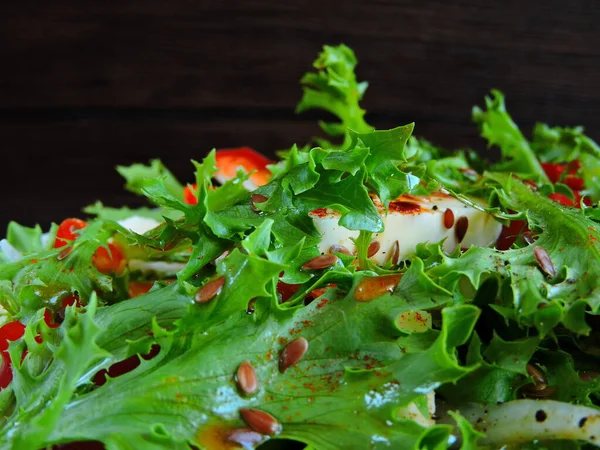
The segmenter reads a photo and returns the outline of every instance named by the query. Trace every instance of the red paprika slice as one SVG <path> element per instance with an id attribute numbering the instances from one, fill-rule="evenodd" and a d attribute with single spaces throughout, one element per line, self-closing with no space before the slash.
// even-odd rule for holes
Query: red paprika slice
<path id="1" fill-rule="evenodd" d="M 257 186 L 261 186 L 267 184 L 271 177 L 271 173 L 266 166 L 273 162 L 260 153 L 248 147 L 241 147 L 239 148 L 225 149 L 217 150 L 216 155 L 216 165 L 218 170 L 215 175 L 217 178 L 228 179 L 234 178 L 239 168 L 243 168 L 247 173 L 255 171 L 249 178 Z"/>
<path id="2" fill-rule="evenodd" d="M 56 239 L 54 243 L 54 248 L 59 248 L 67 245 L 69 241 L 74 241 L 77 237 L 75 231 L 83 228 L 87 226 L 87 222 L 76 218 L 68 218 L 63 221 L 59 226 L 56 233 Z"/>
<path id="3" fill-rule="evenodd" d="M 547 197 L 565 206 L 575 206 L 575 202 L 565 195 L 557 192 L 547 195 L 549 196 Z"/>
<path id="4" fill-rule="evenodd" d="M 0 389 L 4 389 L 9 385 L 13 378 L 11 357 L 8 352 L 8 348 L 9 342 L 18 340 L 23 336 L 25 329 L 25 325 L 17 321 L 12 321 L 0 327 L 0 352 L 1 356 L 0 361 Z"/>
<path id="5" fill-rule="evenodd" d="M 108 249 L 105 247 L 99 247 L 92 257 L 92 262 L 96 269 L 103 274 L 108 275 L 115 274 L 120 275 L 124 270 L 126 265 L 126 261 L 122 251 L 119 246 L 113 243 L 108 243 Z"/>
<path id="6" fill-rule="evenodd" d="M 197 184 L 192 184 L 194 185 L 187 185 L 184 189 L 184 202 L 187 204 L 191 205 L 195 205 L 199 202 L 198 201 L 197 197 L 194 191 L 197 189 Z"/>

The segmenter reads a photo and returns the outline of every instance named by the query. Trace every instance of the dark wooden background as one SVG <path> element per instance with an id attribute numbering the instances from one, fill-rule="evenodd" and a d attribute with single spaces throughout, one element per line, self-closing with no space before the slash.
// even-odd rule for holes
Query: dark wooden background
<path id="1" fill-rule="evenodd" d="M 448 146 L 484 146 L 470 122 L 470 111 L 492 87 L 505 91 L 511 113 L 526 132 L 538 120 L 565 125 L 583 124 L 593 138 L 600 139 L 600 2 L 593 0 L 474 0 L 436 1 L 380 0 L 364 2 L 315 0 L 293 1 L 144 0 L 98 1 L 66 0 L 41 1 L 4 2 L 0 9 L 0 230 L 12 219 L 30 225 L 38 222 L 45 226 L 68 216 L 80 215 L 80 207 L 99 199 L 109 205 L 140 205 L 140 200 L 122 192 L 122 183 L 113 166 L 160 157 L 184 181 L 191 180 L 191 158 L 199 159 L 213 147 L 249 145 L 268 153 L 296 142 L 305 143 L 317 130 L 314 114 L 296 116 L 293 111 L 301 93 L 298 82 L 324 44 L 346 43 L 355 49 L 360 61 L 358 76 L 371 83 L 364 102 L 371 122 L 381 128 L 416 121 L 416 133 Z"/>

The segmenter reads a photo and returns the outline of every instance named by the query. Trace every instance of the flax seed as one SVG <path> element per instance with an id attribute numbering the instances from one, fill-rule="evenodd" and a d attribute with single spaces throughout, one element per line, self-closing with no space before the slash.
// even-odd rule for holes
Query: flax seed
<path id="1" fill-rule="evenodd" d="M 400 245 L 398 240 L 396 240 L 393 245 L 390 257 L 390 259 L 393 265 L 397 265 L 399 263 L 400 255 Z"/>
<path id="2" fill-rule="evenodd" d="M 448 208 L 444 211 L 443 220 L 445 228 L 450 229 L 454 226 L 455 218 L 452 209 Z"/>
<path id="3" fill-rule="evenodd" d="M 255 393 L 258 389 L 258 381 L 256 373 L 254 368 L 251 363 L 247 359 L 240 364 L 238 368 L 236 376 L 238 386 L 243 392 L 247 394 L 251 394 Z"/>
<path id="4" fill-rule="evenodd" d="M 302 270 L 317 270 L 327 268 L 332 266 L 336 264 L 339 258 L 335 255 L 329 254 L 321 255 L 314 258 L 309 261 L 302 266 Z"/>
<path id="5" fill-rule="evenodd" d="M 209 282 L 198 290 L 195 296 L 195 301 L 198 303 L 203 303 L 207 302 L 211 300 L 219 294 L 224 284 L 225 279 L 224 275 L 218 278 Z"/>
<path id="6" fill-rule="evenodd" d="M 367 257 L 371 258 L 372 257 L 374 256 L 379 252 L 381 245 L 379 241 L 372 241 L 369 246 L 367 252 Z"/>
<path id="7" fill-rule="evenodd" d="M 457 219 L 455 226 L 455 235 L 458 243 L 462 242 L 467 232 L 469 224 L 468 218 L 466 216 L 462 216 Z"/>
<path id="8" fill-rule="evenodd" d="M 57 258 L 59 261 L 63 260 L 69 256 L 72 252 L 73 251 L 73 247 L 70 246 L 61 251 L 57 257 Z"/>
<path id="9" fill-rule="evenodd" d="M 255 409 L 248 409 L 244 408 L 240 410 L 240 412 L 242 418 L 251 428 L 259 433 L 267 435 L 273 435 L 279 433 L 281 430 L 281 426 L 277 420 L 270 414 L 261 410 Z"/>
<path id="10" fill-rule="evenodd" d="M 296 364 L 304 355 L 308 349 L 308 342 L 304 337 L 300 337 L 295 339 L 289 343 L 287 345 L 281 353 L 279 359 L 279 368 L 280 372 L 284 373 L 288 368 Z"/>
<path id="11" fill-rule="evenodd" d="M 541 270 L 551 277 L 554 277 L 556 272 L 553 264 L 551 260 L 549 255 L 545 249 L 539 246 L 536 246 L 533 251 L 534 251 L 534 255 L 538 263 Z"/>
<path id="12" fill-rule="evenodd" d="M 250 201 L 251 208 L 255 211 L 258 212 L 263 212 L 255 205 L 261 203 L 262 203 L 268 200 L 267 197 L 261 194 L 252 194 Z"/>
<path id="13" fill-rule="evenodd" d="M 329 249 L 329 253 L 341 253 L 347 255 L 351 255 L 351 252 L 345 247 L 344 246 L 335 244 L 336 245 L 332 245 Z"/>

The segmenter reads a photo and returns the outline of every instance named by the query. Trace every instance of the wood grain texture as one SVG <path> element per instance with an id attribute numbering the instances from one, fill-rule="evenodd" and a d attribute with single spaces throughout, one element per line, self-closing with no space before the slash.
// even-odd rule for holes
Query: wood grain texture
<path id="1" fill-rule="evenodd" d="M 411 2 L 406 0 L 273 2 L 268 0 L 239 1 L 137 0 L 115 2 L 39 1 L 8 2 L 0 7 L 0 62 L 0 140 L 4 153 L 10 154 L 0 178 L 0 228 L 11 218 L 27 223 L 56 221 L 66 214 L 75 214 L 83 204 L 99 197 L 114 205 L 124 200 L 119 177 L 110 170 L 115 164 L 160 157 L 168 161 L 183 178 L 191 155 L 199 159 L 208 148 L 249 144 L 270 153 L 293 142 L 304 142 L 316 131 L 313 114 L 296 118 L 292 112 L 301 94 L 298 82 L 324 43 L 345 43 L 353 47 L 359 58 L 358 76 L 371 82 L 364 103 L 374 124 L 383 127 L 416 121 L 416 132 L 448 146 L 481 145 L 475 129 L 470 126 L 470 110 L 493 87 L 505 91 L 510 112 L 526 132 L 538 120 L 565 125 L 584 124 L 593 138 L 600 139 L 600 3 L 593 0 L 545 0 L 492 2 L 473 0 Z"/>

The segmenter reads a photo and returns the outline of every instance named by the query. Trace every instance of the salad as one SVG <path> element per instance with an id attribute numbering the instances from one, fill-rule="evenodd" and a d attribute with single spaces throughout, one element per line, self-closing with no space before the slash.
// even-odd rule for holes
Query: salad
<path id="1" fill-rule="evenodd" d="M 357 81 L 355 54 L 342 45 L 324 48 L 302 81 L 303 95 L 297 112 L 318 108 L 338 119 L 319 123 L 326 138 L 280 151 L 276 162 L 249 148 L 213 150 L 200 162 L 193 161 L 194 179 L 184 186 L 159 160 L 118 168 L 128 190 L 147 197 L 148 207 L 133 210 L 96 204 L 86 207 L 81 218 L 67 218 L 45 230 L 11 222 L 0 246 L 0 449 L 86 448 L 127 449 L 372 449 L 589 448 L 600 445 L 600 232 L 600 147 L 579 128 L 563 128 L 537 124 L 528 140 L 507 113 L 503 95 L 495 90 L 472 115 L 487 145 L 500 149 L 501 159 L 491 163 L 484 153 L 467 149 L 451 152 L 413 134 L 413 123 L 388 130 L 374 130 L 360 105 L 368 83 Z"/>

